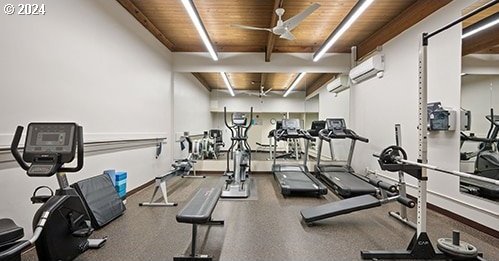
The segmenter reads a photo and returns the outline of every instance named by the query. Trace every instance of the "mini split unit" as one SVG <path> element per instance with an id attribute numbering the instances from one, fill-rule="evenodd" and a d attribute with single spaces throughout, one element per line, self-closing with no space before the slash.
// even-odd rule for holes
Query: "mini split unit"
<path id="1" fill-rule="evenodd" d="M 384 69 L 384 56 L 381 54 L 376 54 L 371 57 L 367 59 L 350 70 L 349 76 L 353 83 L 356 84 L 371 78 L 375 76 L 382 77 Z"/>

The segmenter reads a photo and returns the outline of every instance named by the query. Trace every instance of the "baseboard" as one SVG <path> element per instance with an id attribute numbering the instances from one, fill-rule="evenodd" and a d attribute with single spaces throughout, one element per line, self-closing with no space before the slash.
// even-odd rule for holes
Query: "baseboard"
<path id="1" fill-rule="evenodd" d="M 208 175 L 206 176 L 214 175 L 221 176 L 223 175 L 223 171 L 213 171 L 197 170 L 196 173 L 196 175 Z M 272 174 L 271 172 L 267 171 L 253 171 L 249 174 L 252 175 L 265 175 Z"/>
<path id="2" fill-rule="evenodd" d="M 482 232 L 491 236 L 495 238 L 499 238 L 499 231 L 497 231 L 489 227 L 483 225 L 477 222 L 450 211 L 442 208 L 431 203 L 427 203 L 427 208 L 438 213 L 457 221 Z M 417 202 L 417 198 L 413 196 L 409 195 L 408 196 L 408 197 Z"/>
<path id="3" fill-rule="evenodd" d="M 499 231 L 497 231 L 489 227 L 483 225 L 472 220 L 462 216 L 450 211 L 437 206 L 430 203 L 427 204 L 429 210 L 430 209 L 445 216 L 446 216 L 466 225 L 471 227 L 496 238 L 499 238 Z"/>
<path id="4" fill-rule="evenodd" d="M 140 191 L 153 184 L 154 184 L 154 179 L 153 179 L 127 192 L 127 197 L 128 197 Z"/>

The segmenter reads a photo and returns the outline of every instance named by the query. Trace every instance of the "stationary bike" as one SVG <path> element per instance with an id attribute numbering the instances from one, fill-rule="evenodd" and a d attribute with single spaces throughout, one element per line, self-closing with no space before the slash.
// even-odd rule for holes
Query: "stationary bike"
<path id="1" fill-rule="evenodd" d="M 43 203 L 36 213 L 33 219 L 33 237 L 26 241 L 16 240 L 23 237 L 23 230 L 10 219 L 0 219 L 0 247 L 0 261 L 20 260 L 21 251 L 35 244 L 39 260 L 72 260 L 89 248 L 101 248 L 105 243 L 107 238 L 99 239 L 88 239 L 93 231 L 88 213 L 81 199 L 74 189 L 70 187 L 65 172 L 78 172 L 83 168 L 84 155 L 83 132 L 81 127 L 74 123 L 29 123 L 23 155 L 19 152 L 18 147 L 23 131 L 23 126 L 18 126 L 10 148 L 14 157 L 21 167 L 26 170 L 29 177 L 49 177 L 56 175 L 60 187 L 53 195 L 37 195 L 37 190 L 48 187 L 42 186 L 36 189 L 34 195 L 30 200 L 34 203 Z M 62 167 L 65 164 L 73 161 L 76 153 L 77 147 L 77 167 Z"/>
<path id="2" fill-rule="evenodd" d="M 249 185 L 246 181 L 251 170 L 251 149 L 247 141 L 247 133 L 251 126 L 251 123 L 253 108 L 251 107 L 249 122 L 244 113 L 232 113 L 232 124 L 228 124 L 226 114 L 226 107 L 224 107 L 224 118 L 225 124 L 230 130 L 232 135 L 231 139 L 232 143 L 227 153 L 227 166 L 225 175 L 228 176 L 221 195 L 222 198 L 247 198 L 250 194 Z M 231 154 L 233 159 L 233 171 L 230 171 L 230 166 L 229 162 Z"/>

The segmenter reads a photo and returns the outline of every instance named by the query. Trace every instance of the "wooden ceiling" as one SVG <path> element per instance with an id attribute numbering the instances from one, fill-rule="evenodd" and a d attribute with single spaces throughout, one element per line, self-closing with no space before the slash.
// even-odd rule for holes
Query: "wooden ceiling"
<path id="1" fill-rule="evenodd" d="M 315 52 L 343 20 L 356 4 L 358 0 L 192 0 L 195 6 L 210 38 L 217 52 L 265 52 L 265 60 L 270 61 L 273 52 L 285 53 L 294 52 Z M 447 4 L 453 0 L 375 0 L 366 11 L 342 36 L 328 52 L 349 52 L 352 45 L 358 46 L 358 57 L 361 58 L 424 18 Z M 116 0 L 127 10 L 172 52 L 205 52 L 207 51 L 180 0 Z M 297 39 L 290 41 L 281 39 L 266 31 L 253 31 L 236 28 L 230 25 L 237 24 L 267 28 L 274 27 L 278 19 L 273 10 L 279 7 L 286 9 L 282 20 L 290 18 L 308 7 L 314 2 L 319 3 L 320 7 L 303 21 L 292 32 Z M 269 84 L 281 88 L 294 80 L 295 74 L 263 74 Z M 252 89 L 251 81 L 261 81 L 259 73 L 242 75 L 233 73 L 235 87 Z M 202 73 L 194 74 L 207 88 L 225 88 L 217 78 L 217 74 Z M 321 83 L 330 80 L 334 75 L 325 74 L 318 75 L 312 74 L 306 78 L 307 86 L 314 86 L 311 82 Z M 307 93 L 311 92 L 311 87 L 307 87 Z"/>
<path id="2" fill-rule="evenodd" d="M 464 39 L 462 43 L 462 55 L 464 56 L 470 54 L 478 53 L 483 54 L 499 54 L 499 25 L 496 24 L 495 26 L 489 28 L 475 34 Z M 482 21 L 488 19 L 497 19 L 499 16 L 499 4 L 497 4 L 463 21 L 462 24 L 463 29 L 473 26 Z M 482 0 L 476 2 L 463 10 L 463 14 L 466 14 L 474 10 L 489 1 Z"/>
<path id="3" fill-rule="evenodd" d="M 259 91 L 262 84 L 265 90 L 272 88 L 273 91 L 285 91 L 294 81 L 298 75 L 298 73 L 226 73 L 234 90 L 250 90 Z M 296 87 L 295 91 L 304 91 L 312 89 L 317 85 L 323 86 L 324 83 L 329 81 L 334 78 L 335 74 L 311 73 L 307 73 Z M 198 77 L 205 79 L 205 87 L 212 89 L 226 89 L 225 83 L 219 73 L 193 73 Z"/>

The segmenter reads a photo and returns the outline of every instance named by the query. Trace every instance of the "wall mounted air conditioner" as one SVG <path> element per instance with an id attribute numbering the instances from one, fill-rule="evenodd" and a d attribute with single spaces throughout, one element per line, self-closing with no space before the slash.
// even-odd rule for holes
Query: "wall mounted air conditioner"
<path id="1" fill-rule="evenodd" d="M 369 58 L 355 67 L 351 69 L 349 75 L 353 83 L 357 84 L 363 81 L 371 78 L 375 76 L 382 77 L 384 69 L 384 55 L 380 54 L 376 54 Z"/>
<path id="2" fill-rule="evenodd" d="M 327 89 L 329 93 L 330 92 L 338 93 L 349 88 L 349 79 L 348 75 L 342 75 L 344 74 L 337 76 L 334 80 L 327 85 Z"/>

